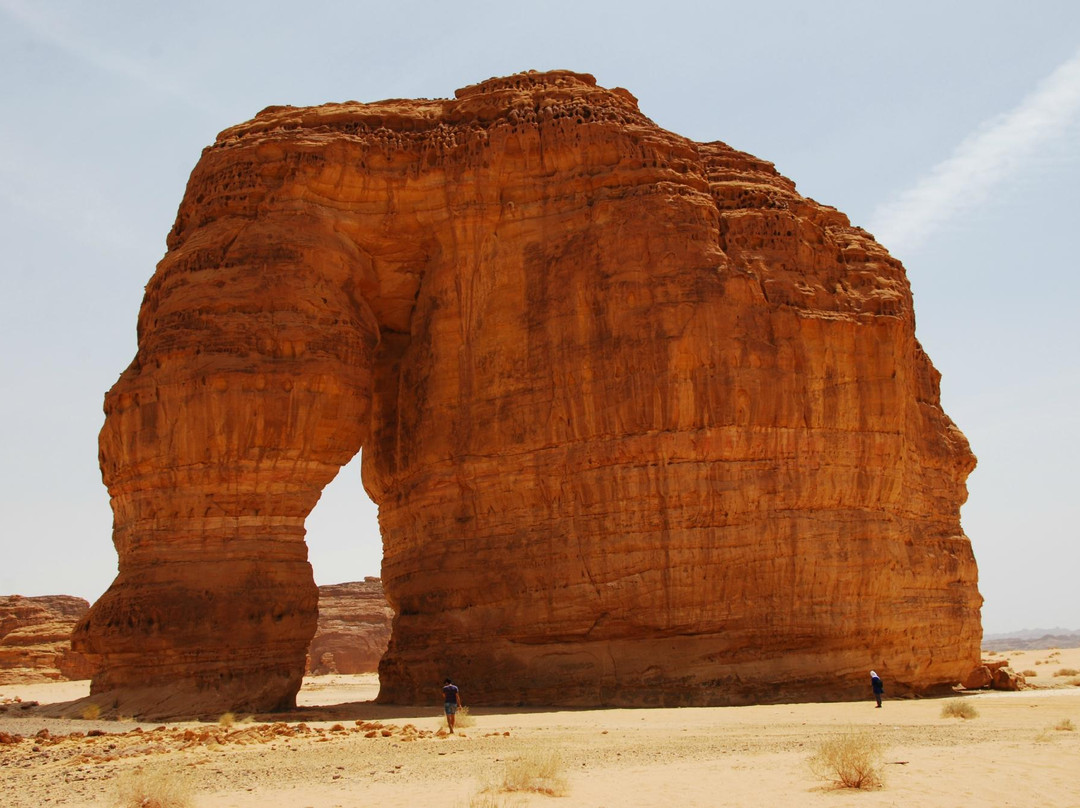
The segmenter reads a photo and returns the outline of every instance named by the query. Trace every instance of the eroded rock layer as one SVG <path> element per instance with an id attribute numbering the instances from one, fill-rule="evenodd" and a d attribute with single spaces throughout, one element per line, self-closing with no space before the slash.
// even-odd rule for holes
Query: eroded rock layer
<path id="1" fill-rule="evenodd" d="M 0 596 L 0 684 L 44 682 L 67 679 L 90 679 L 94 671 L 91 661 L 81 654 L 71 650 L 70 641 L 72 631 L 78 621 L 87 611 L 90 604 L 84 599 L 66 595 L 24 597 L 18 595 Z"/>
<path id="2" fill-rule="evenodd" d="M 363 581 L 319 586 L 317 629 L 308 650 L 307 672 L 314 674 L 352 674 L 376 672 L 389 643 L 393 613 L 388 604 L 379 578 L 369 576 Z"/>
<path id="3" fill-rule="evenodd" d="M 491 79 L 447 99 L 271 108 L 220 135 L 197 164 L 139 316 L 139 353 L 106 398 L 101 467 L 113 501 L 120 576 L 80 627 L 76 643 L 104 660 L 93 692 L 123 695 L 153 687 L 161 712 L 267 709 L 292 703 L 315 624 L 316 593 L 304 548 L 304 518 L 339 467 L 364 446 L 364 486 L 380 507 L 384 587 L 397 617 L 380 672 L 383 701 L 428 701 L 444 675 L 456 676 L 474 703 L 597 704 L 701 704 L 864 695 L 871 666 L 898 692 L 957 682 L 978 662 L 980 630 L 976 566 L 958 519 L 974 457 L 938 402 L 938 375 L 916 340 L 911 296 L 902 266 L 843 214 L 799 195 L 772 165 L 720 143 L 696 143 L 655 126 L 626 90 L 599 88 L 590 76 L 554 71 Z"/>

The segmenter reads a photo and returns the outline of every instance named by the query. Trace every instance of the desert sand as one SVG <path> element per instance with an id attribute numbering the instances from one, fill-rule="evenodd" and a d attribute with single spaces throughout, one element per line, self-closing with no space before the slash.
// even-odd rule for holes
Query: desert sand
<path id="1" fill-rule="evenodd" d="M 979 713 L 969 720 L 942 717 L 943 699 L 888 700 L 880 710 L 869 700 L 855 703 L 814 703 L 721 708 L 574 710 L 476 709 L 472 724 L 453 738 L 434 734 L 444 725 L 436 691 L 428 708 L 385 707 L 371 703 L 379 686 L 374 675 L 308 677 L 300 694 L 298 712 L 239 721 L 227 727 L 218 722 L 157 725 L 132 722 L 45 718 L 22 706 L 29 700 L 51 705 L 87 695 L 87 681 L 0 687 L 0 732 L 26 736 L 21 742 L 0 745 L 4 806 L 114 806 L 121 789 L 141 773 L 176 784 L 198 808 L 273 806 L 466 806 L 514 760 L 554 749 L 561 758 L 564 795 L 486 793 L 488 806 L 716 806 L 970 806 L 1080 806 L 1080 687 L 1076 676 L 1053 676 L 1058 669 L 1080 669 L 1080 648 L 1003 653 L 1017 670 L 1035 670 L 1034 689 L 1013 693 L 983 692 L 959 696 Z M 839 789 L 815 775 L 807 762 L 824 737 L 866 731 L 884 743 L 882 788 L 866 791 Z M 464 701 L 468 704 L 468 682 L 461 682 Z M 95 730 L 106 734 L 77 736 Z"/>

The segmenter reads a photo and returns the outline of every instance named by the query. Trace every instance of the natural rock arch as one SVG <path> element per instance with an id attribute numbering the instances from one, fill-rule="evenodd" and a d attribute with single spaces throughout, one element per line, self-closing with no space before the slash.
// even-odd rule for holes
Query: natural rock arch
<path id="1" fill-rule="evenodd" d="M 386 592 L 398 615 L 381 674 L 383 701 L 426 702 L 446 672 L 468 683 L 471 703 L 618 704 L 719 704 L 761 699 L 840 698 L 862 693 L 871 663 L 898 688 L 919 691 L 958 680 L 977 663 L 981 632 L 975 563 L 958 518 L 974 457 L 938 402 L 937 374 L 915 339 L 911 296 L 901 264 L 839 212 L 804 198 L 769 164 L 718 143 L 698 144 L 661 129 L 642 115 L 629 92 L 598 88 L 591 76 L 555 71 L 494 79 L 458 92 L 455 99 L 274 107 L 223 133 L 199 160 L 139 315 L 139 354 L 106 397 L 100 464 L 112 499 L 119 575 L 75 632 L 75 647 L 101 656 L 92 697 L 147 716 L 273 709 L 293 705 L 315 621 L 316 593 L 304 545 L 304 519 L 338 469 L 364 445 L 363 483 L 380 508 Z"/>

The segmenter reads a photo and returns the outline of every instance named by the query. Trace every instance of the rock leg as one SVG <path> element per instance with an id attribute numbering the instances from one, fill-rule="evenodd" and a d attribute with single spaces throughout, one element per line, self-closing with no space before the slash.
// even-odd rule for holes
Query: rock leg
<path id="1" fill-rule="evenodd" d="M 144 715 L 212 714 L 228 710 L 269 710 L 292 706 L 303 674 L 306 649 L 316 625 L 317 595 L 304 541 L 304 521 L 325 486 L 361 446 L 368 421 L 372 353 L 379 333 L 365 304 L 323 278 L 324 267 L 340 269 L 349 262 L 336 238 L 294 215 L 285 220 L 270 215 L 258 223 L 221 222 L 202 228 L 166 256 L 149 286 L 140 317 L 140 353 L 106 397 L 106 421 L 99 438 L 103 478 L 111 493 L 120 575 L 75 630 L 75 648 L 100 656 L 103 667 L 91 686 L 94 694 L 116 693 L 116 709 Z"/>

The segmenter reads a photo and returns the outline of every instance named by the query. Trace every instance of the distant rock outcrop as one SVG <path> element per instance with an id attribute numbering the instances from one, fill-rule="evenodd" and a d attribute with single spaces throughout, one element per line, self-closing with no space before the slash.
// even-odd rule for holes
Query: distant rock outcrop
<path id="1" fill-rule="evenodd" d="M 718 142 L 693 142 L 648 120 L 629 91 L 599 87 L 590 75 L 555 71 L 492 79 L 458 91 L 455 98 L 271 108 L 221 133 L 198 161 L 138 318 L 138 353 L 106 397 L 99 458 L 112 503 L 120 574 L 75 631 L 75 647 L 101 656 L 90 698 L 144 716 L 269 711 L 294 705 L 317 620 L 318 593 L 307 558 L 304 522 L 324 487 L 363 446 L 364 487 L 379 507 L 385 593 L 397 616 L 380 672 L 382 701 L 424 703 L 445 674 L 469 683 L 469 704 L 697 705 L 863 697 L 867 668 L 879 670 L 894 692 L 924 692 L 953 684 L 979 663 L 980 601 L 973 550 L 958 521 L 975 456 L 940 404 L 938 374 L 916 338 L 912 297 L 902 264 L 842 213 L 805 197 L 769 163 Z"/>
<path id="2" fill-rule="evenodd" d="M 378 577 L 367 577 L 364 581 L 320 586 L 317 629 L 308 651 L 307 673 L 316 674 L 340 673 L 345 674 L 376 672 L 389 643 L 393 613 L 386 600 L 381 581 Z"/>
<path id="3" fill-rule="evenodd" d="M 85 599 L 64 595 L 29 597 L 13 595 L 0 597 L 0 684 L 44 682 L 65 679 L 90 679 L 94 672 L 94 666 L 84 655 L 71 650 L 70 639 L 73 628 L 90 607 Z"/>
<path id="4" fill-rule="evenodd" d="M 982 649 L 1001 652 L 1006 651 L 1046 649 L 1053 648 L 1071 648 L 1080 647 L 1080 631 L 1075 631 L 1062 629 L 1042 630 L 1037 629 L 1007 634 L 999 634 L 984 636 L 982 642 Z"/>

